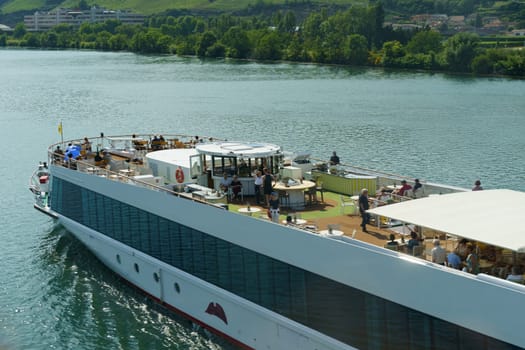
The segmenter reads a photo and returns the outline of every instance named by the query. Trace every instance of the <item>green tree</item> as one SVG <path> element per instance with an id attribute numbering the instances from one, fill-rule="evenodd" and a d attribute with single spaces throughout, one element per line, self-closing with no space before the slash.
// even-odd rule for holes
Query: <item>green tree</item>
<path id="1" fill-rule="evenodd" d="M 368 48 L 367 39 L 362 35 L 356 34 L 352 34 L 347 38 L 345 48 L 345 56 L 348 62 L 349 63 L 355 65 L 366 65 L 368 58 Z"/>
<path id="2" fill-rule="evenodd" d="M 26 34 L 23 39 L 24 39 L 26 47 L 35 48 L 40 46 L 39 38 L 38 38 L 37 34 L 31 33 L 26 33 Z"/>
<path id="3" fill-rule="evenodd" d="M 217 39 L 214 33 L 210 31 L 205 31 L 202 35 L 199 40 L 196 52 L 199 57 L 203 57 L 206 56 L 206 51 L 207 53 L 208 48 L 215 44 L 217 41 Z"/>
<path id="4" fill-rule="evenodd" d="M 221 41 L 227 48 L 226 53 L 228 57 L 237 58 L 247 58 L 251 50 L 251 44 L 249 39 L 245 31 L 238 26 L 233 26 L 225 33 Z"/>
<path id="5" fill-rule="evenodd" d="M 455 71 L 466 72 L 470 71 L 470 66 L 473 59 L 476 55 L 476 51 L 479 41 L 479 36 L 471 33 L 460 33 L 453 36 L 446 41 L 445 48 L 445 61 L 449 68 Z"/>
<path id="6" fill-rule="evenodd" d="M 116 28 L 116 33 L 125 35 L 128 39 L 132 38 L 136 33 L 144 30 L 143 26 L 138 25 L 122 24 Z"/>
<path id="7" fill-rule="evenodd" d="M 472 61 L 472 71 L 477 74 L 488 74 L 493 72 L 493 64 L 494 64 L 488 55 L 484 54 L 482 55 L 476 56 Z"/>
<path id="8" fill-rule="evenodd" d="M 305 20 L 303 24 L 303 32 L 305 36 L 306 40 L 310 40 L 314 41 L 318 38 L 319 38 L 321 34 L 320 32 L 321 24 L 323 21 L 323 19 L 321 15 L 317 13 L 311 13 Z"/>
<path id="9" fill-rule="evenodd" d="M 157 46 L 157 41 L 161 34 L 158 30 L 151 28 L 144 32 L 139 32 L 135 34 L 131 40 L 131 46 L 134 51 L 144 53 L 155 53 L 159 52 Z"/>
<path id="10" fill-rule="evenodd" d="M 382 53 L 382 57 L 381 61 L 384 66 L 389 67 L 397 66 L 399 59 L 405 55 L 405 50 L 402 44 L 398 41 L 388 41 L 383 44 Z"/>
<path id="11" fill-rule="evenodd" d="M 302 62 L 302 61 L 306 61 L 307 59 L 306 51 L 303 44 L 298 36 L 294 36 L 283 53 L 283 58 L 286 60 Z"/>
<path id="12" fill-rule="evenodd" d="M 515 76 L 525 76 L 525 53 L 518 51 L 507 51 L 505 59 L 501 60 L 496 63 L 496 70 L 503 74 Z"/>
<path id="13" fill-rule="evenodd" d="M 281 42 L 279 34 L 275 31 L 270 31 L 261 37 L 255 49 L 255 58 L 265 60 L 277 60 L 281 59 Z"/>
<path id="14" fill-rule="evenodd" d="M 47 32 L 46 32 L 41 35 L 40 40 L 41 47 L 48 48 L 56 48 L 57 46 L 58 40 L 58 36 L 55 32 L 51 31 Z"/>
<path id="15" fill-rule="evenodd" d="M 111 33 L 107 31 L 103 31 L 103 32 L 98 33 L 96 40 L 96 48 L 99 50 L 110 50 L 111 47 L 110 42 L 112 35 Z"/>
<path id="16" fill-rule="evenodd" d="M 7 35 L 5 33 L 0 35 L 0 47 L 5 47 L 7 44 Z"/>
<path id="17" fill-rule="evenodd" d="M 124 34 L 119 33 L 114 35 L 110 37 L 109 42 L 109 46 L 110 50 L 115 51 L 120 51 L 128 49 L 129 43 L 128 44 L 129 37 Z"/>
<path id="18" fill-rule="evenodd" d="M 207 48 L 206 55 L 208 57 L 218 58 L 221 57 L 225 57 L 226 50 L 226 46 L 219 42 L 218 42 Z"/>
<path id="19" fill-rule="evenodd" d="M 19 39 L 23 38 L 27 31 L 26 30 L 24 23 L 17 23 L 13 31 L 13 37 L 17 39 Z"/>
<path id="20" fill-rule="evenodd" d="M 438 53 L 442 51 L 442 39 L 441 35 L 437 32 L 429 30 L 427 30 L 416 33 L 408 43 L 406 47 L 407 51 L 412 54 L 423 53 L 429 53 L 431 52 Z"/>
<path id="21" fill-rule="evenodd" d="M 284 32 L 291 33 L 295 32 L 296 26 L 297 26 L 296 21 L 296 17 L 293 11 L 287 11 L 286 13 L 279 23 L 278 27 L 280 32 Z"/>
<path id="22" fill-rule="evenodd" d="M 86 35 L 94 33 L 91 23 L 87 22 L 83 22 L 80 26 L 78 30 L 79 34 L 84 35 Z"/>

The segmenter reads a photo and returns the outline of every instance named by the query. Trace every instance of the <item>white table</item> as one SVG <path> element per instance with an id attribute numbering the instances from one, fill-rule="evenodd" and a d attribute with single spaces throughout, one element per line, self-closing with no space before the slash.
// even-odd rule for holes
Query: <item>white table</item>
<path id="1" fill-rule="evenodd" d="M 324 236 L 343 236 L 344 234 L 344 232 L 340 230 L 332 230 L 331 232 L 328 230 L 322 230 L 318 232 Z"/>
<path id="2" fill-rule="evenodd" d="M 288 223 L 292 224 L 303 225 L 307 223 L 307 220 L 303 219 L 296 219 L 295 222 L 292 218 L 292 221 L 288 222 L 287 220 L 283 220 L 282 223 L 285 224 L 290 224 Z"/>
<path id="3" fill-rule="evenodd" d="M 251 208 L 246 207 L 242 207 L 238 209 L 238 213 L 239 212 L 243 214 L 251 216 L 253 213 L 257 213 L 261 211 L 261 209 L 256 207 L 249 207 Z"/>
<path id="4" fill-rule="evenodd" d="M 210 191 L 195 191 L 190 194 L 192 194 L 192 198 L 196 198 L 210 203 L 227 203 L 226 196 L 220 193 L 221 192 L 216 192 L 214 193 Z"/>

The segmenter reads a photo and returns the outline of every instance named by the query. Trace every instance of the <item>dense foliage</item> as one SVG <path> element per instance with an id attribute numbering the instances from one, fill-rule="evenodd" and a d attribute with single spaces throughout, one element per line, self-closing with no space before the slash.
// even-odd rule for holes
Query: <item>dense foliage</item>
<path id="1" fill-rule="evenodd" d="M 8 45 L 25 47 L 89 49 L 187 55 L 196 55 L 200 57 L 225 57 L 239 59 L 280 60 L 349 65 L 363 65 L 387 67 L 508 75 L 525 76 L 525 51 L 516 49 L 487 48 L 480 45 L 480 39 L 476 34 L 462 33 L 446 38 L 433 31 L 408 32 L 384 26 L 384 13 L 382 5 L 363 7 L 354 6 L 347 10 L 329 15 L 325 12 L 312 13 L 299 23 L 293 12 L 276 12 L 270 20 L 258 17 L 246 18 L 227 15 L 205 18 L 193 16 L 172 17 L 168 16 L 150 18 L 145 26 L 124 25 L 115 20 L 99 23 L 84 23 L 78 28 L 60 24 L 50 31 L 39 33 L 26 31 L 22 24 L 16 27 L 11 36 L 0 35 L 0 46 Z"/>

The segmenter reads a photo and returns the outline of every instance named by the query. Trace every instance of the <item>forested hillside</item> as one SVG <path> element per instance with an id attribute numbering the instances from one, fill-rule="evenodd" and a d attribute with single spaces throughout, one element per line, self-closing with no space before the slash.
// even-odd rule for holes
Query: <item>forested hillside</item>
<path id="1" fill-rule="evenodd" d="M 252 59 L 270 61 L 286 61 L 368 66 L 520 76 L 525 76 L 525 51 L 523 47 L 523 36 L 511 37 L 507 33 L 511 24 L 517 28 L 522 25 L 525 3 L 504 2 L 492 3 L 487 0 L 448 0 L 441 5 L 439 0 L 431 2 L 406 0 L 386 0 L 386 6 L 381 2 L 362 4 L 339 3 L 289 2 L 283 3 L 231 1 L 227 10 L 224 0 L 205 0 L 209 5 L 204 6 L 204 0 L 188 0 L 183 4 L 196 6 L 190 9 L 174 8 L 182 3 L 172 0 L 171 7 L 160 9 L 161 0 L 129 0 L 121 2 L 121 7 L 133 4 L 135 12 L 146 3 L 158 8 L 158 12 L 147 17 L 143 24 L 125 24 L 115 19 L 97 23 L 84 22 L 80 26 L 62 23 L 44 31 L 28 31 L 22 21 L 15 25 L 13 32 L 0 33 L 0 46 L 11 46 L 35 48 L 86 49 L 165 54 L 194 55 L 204 58 Z M 450 11 L 479 11 L 470 24 L 464 15 L 456 16 L 420 14 L 412 16 L 412 12 L 435 9 L 439 4 Z M 4 8 L 18 4 L 35 4 L 40 1 L 49 6 L 54 3 L 45 0 L 4 0 Z M 491 29 L 496 21 L 505 33 L 497 36 L 482 36 L 482 31 Z M 405 29 L 402 23 L 408 18 L 423 18 L 428 22 Z M 96 3 L 86 0 L 68 4 L 79 9 L 88 9 Z M 453 22 L 444 22 L 443 18 L 461 19 L 462 26 L 451 28 Z M 491 13 L 497 5 L 501 19 Z"/>
<path id="2" fill-rule="evenodd" d="M 315 12 L 301 20 L 296 17 L 293 11 L 278 11 L 268 18 L 252 16 L 245 17 L 222 14 L 218 16 L 152 16 L 142 25 L 123 24 L 116 20 L 97 23 L 84 22 L 79 28 L 62 23 L 47 31 L 27 32 L 23 24 L 17 25 L 13 33 L 0 35 L 0 46 L 12 46 L 38 48 L 88 49 L 163 54 L 194 55 L 203 58 L 253 59 L 264 61 L 286 61 L 428 70 L 521 76 L 525 76 L 525 50 L 509 47 L 499 42 L 490 47 L 483 46 L 479 35 L 471 33 L 460 33 L 447 37 L 436 31 L 427 29 L 409 31 L 385 25 L 385 13 L 381 4 L 371 6 L 353 6 L 346 10 L 329 14 L 325 11 Z"/>
<path id="3" fill-rule="evenodd" d="M 491 0 L 348 0 L 193 0 L 0 0 L 0 23 L 13 25 L 23 20 L 23 15 L 31 14 L 37 11 L 48 11 L 58 8 L 88 8 L 92 6 L 96 6 L 114 10 L 128 10 L 147 15 L 161 15 L 159 14 L 213 16 L 221 14 L 230 14 L 242 16 L 268 16 L 279 10 L 284 11 L 292 10 L 298 19 L 304 19 L 309 13 L 318 12 L 324 9 L 329 14 L 346 9 L 354 5 L 362 6 L 373 5 L 379 2 L 383 5 L 387 19 L 391 18 L 399 20 L 407 19 L 416 14 L 433 14 L 460 15 L 466 16 L 477 14 L 483 17 L 494 16 L 508 22 L 512 22 L 516 28 L 525 28 L 525 2 L 514 0 L 495 1 Z"/>

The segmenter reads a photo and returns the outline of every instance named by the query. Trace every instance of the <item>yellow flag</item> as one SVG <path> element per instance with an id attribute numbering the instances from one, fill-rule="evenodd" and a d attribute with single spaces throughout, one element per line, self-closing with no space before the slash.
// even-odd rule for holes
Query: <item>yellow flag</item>
<path id="1" fill-rule="evenodd" d="M 61 136 L 63 133 L 62 126 L 62 122 L 60 122 L 60 124 L 58 126 L 58 131 Z"/>

